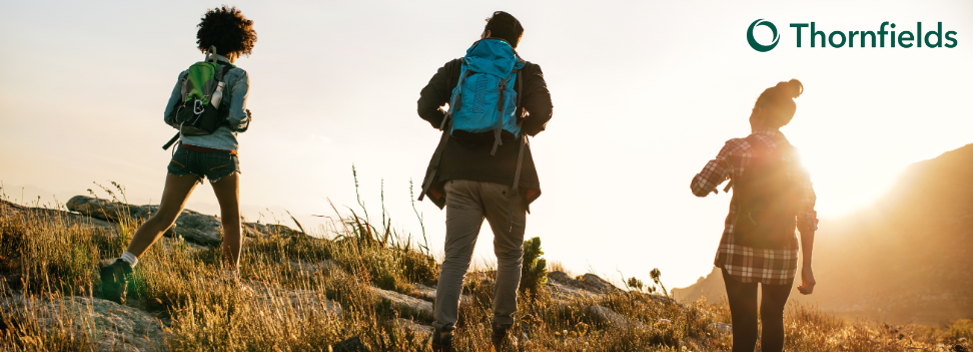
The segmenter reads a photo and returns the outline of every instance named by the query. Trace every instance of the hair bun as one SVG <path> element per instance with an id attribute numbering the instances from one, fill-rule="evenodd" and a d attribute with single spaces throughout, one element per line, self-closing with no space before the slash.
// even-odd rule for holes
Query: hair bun
<path id="1" fill-rule="evenodd" d="M 790 81 L 784 82 L 780 82 L 774 87 L 779 90 L 779 94 L 781 94 L 789 98 L 797 98 L 802 94 L 804 89 L 802 84 L 799 80 L 795 79 L 791 79 Z"/>

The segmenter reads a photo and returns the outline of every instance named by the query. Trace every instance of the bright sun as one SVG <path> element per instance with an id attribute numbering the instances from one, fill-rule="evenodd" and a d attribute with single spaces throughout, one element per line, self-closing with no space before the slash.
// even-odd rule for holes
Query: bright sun
<path id="1" fill-rule="evenodd" d="M 868 207 L 888 193 L 903 170 L 904 162 L 887 157 L 877 157 L 867 151 L 845 148 L 839 144 L 823 141 L 819 143 L 799 146 L 804 165 L 810 173 L 818 199 L 816 207 L 819 214 L 829 217 L 846 215 L 850 212 Z"/>

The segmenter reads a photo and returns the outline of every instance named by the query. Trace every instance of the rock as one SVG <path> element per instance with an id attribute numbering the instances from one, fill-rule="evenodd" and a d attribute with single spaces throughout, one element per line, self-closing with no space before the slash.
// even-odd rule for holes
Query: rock
<path id="1" fill-rule="evenodd" d="M 422 300 L 431 302 L 436 303 L 436 288 L 427 286 L 419 283 L 415 283 L 411 285 L 415 290 L 411 295 Z M 470 302 L 473 302 L 473 296 L 466 294 L 461 294 L 459 297 L 459 304 L 470 304 Z"/>
<path id="2" fill-rule="evenodd" d="M 117 222 L 126 217 L 145 220 L 149 218 L 157 209 L 153 209 L 149 206 L 134 206 L 123 203 L 109 201 L 109 200 L 79 195 L 71 198 L 66 204 L 68 209 L 93 218 L 113 222 Z"/>
<path id="3" fill-rule="evenodd" d="M 547 274 L 549 281 L 554 281 L 562 283 L 568 283 L 576 281 L 565 273 L 560 271 L 554 271 Z"/>
<path id="4" fill-rule="evenodd" d="M 325 315 L 335 318 L 339 318 L 343 313 L 343 309 L 340 303 L 328 299 L 323 292 L 308 290 L 290 290 L 282 288 L 278 286 L 270 286 L 264 283 L 257 281 L 248 281 L 246 282 L 241 282 L 241 286 L 245 289 L 253 292 L 256 299 L 263 301 L 264 308 L 271 312 L 275 312 L 284 309 L 291 311 L 298 317 L 302 319 L 312 315 L 317 316 Z"/>
<path id="5" fill-rule="evenodd" d="M 418 283 L 413 283 L 414 292 L 411 294 L 415 297 L 429 302 L 435 302 L 436 295 L 437 289 L 433 287 L 426 286 L 422 284 Z M 468 304 L 472 302 L 472 296 L 468 294 L 461 294 L 460 300 L 461 304 Z"/>
<path id="6" fill-rule="evenodd" d="M 368 350 L 366 348 L 357 336 L 340 342 L 332 346 L 331 346 L 330 350 L 334 352 L 365 352 Z"/>
<path id="7" fill-rule="evenodd" d="M 158 206 L 154 205 L 137 206 L 79 195 L 72 198 L 66 204 L 68 209 L 90 217 L 113 222 L 118 222 L 127 216 L 144 221 L 153 215 L 158 211 Z M 181 236 L 189 240 L 204 244 L 213 245 L 221 243 L 221 222 L 214 216 L 205 215 L 185 208 L 177 218 L 174 226 L 165 232 L 165 236 Z"/>
<path id="8" fill-rule="evenodd" d="M 68 209 L 93 218 L 114 222 L 118 222 L 127 216 L 137 219 L 146 220 L 158 211 L 159 205 L 132 205 L 79 195 L 72 198 L 66 204 Z M 166 231 L 165 235 L 170 237 L 181 236 L 191 241 L 207 245 L 216 245 L 221 242 L 222 234 L 222 223 L 216 216 L 202 214 L 192 210 L 184 209 L 177 218 L 173 227 Z M 242 227 L 245 235 L 250 237 L 278 235 L 286 236 L 302 233 L 282 225 L 274 224 L 243 223 Z"/>
<path id="9" fill-rule="evenodd" d="M 556 286 L 564 291 L 571 293 L 578 293 L 575 289 L 579 289 L 598 294 L 608 293 L 620 290 L 610 283 L 593 274 L 588 273 L 583 275 L 580 280 L 575 280 L 559 270 L 548 274 L 549 283 L 552 281 L 557 284 Z"/>
<path id="10" fill-rule="evenodd" d="M 325 297 L 323 292 L 319 292 L 306 290 L 294 290 L 286 292 L 287 296 L 295 310 L 302 314 L 308 314 L 311 309 L 317 313 L 324 312 L 336 318 L 340 317 L 344 313 L 340 303 L 329 300 Z"/>
<path id="11" fill-rule="evenodd" d="M 708 325 L 708 329 L 715 332 L 725 334 L 732 334 L 732 326 L 733 325 L 720 322 L 715 322 Z"/>
<path id="12" fill-rule="evenodd" d="M 426 325 L 419 324 L 412 320 L 407 319 L 403 318 L 397 318 L 389 321 L 390 323 L 400 329 L 415 336 L 424 336 L 432 334 L 435 330 L 434 327 Z"/>
<path id="13" fill-rule="evenodd" d="M 435 288 L 426 286 L 418 283 L 412 284 L 414 291 L 414 295 L 418 298 L 432 302 L 435 301 L 437 289 Z"/>
<path id="14" fill-rule="evenodd" d="M 592 292 L 599 293 L 608 293 L 620 290 L 610 283 L 602 279 L 596 275 L 588 273 L 583 275 L 582 279 L 580 281 L 585 285 L 584 289 Z"/>
<path id="15" fill-rule="evenodd" d="M 554 299 L 560 302 L 563 301 L 565 302 L 580 298 L 596 298 L 597 294 L 590 292 L 578 287 L 558 281 L 553 280 L 549 280 L 545 286 L 552 295 Z"/>
<path id="16" fill-rule="evenodd" d="M 182 213 L 178 216 L 174 226 L 169 229 L 167 233 L 204 244 L 215 245 L 220 243 L 222 239 L 222 225 L 220 220 L 213 216 L 204 215 L 188 209 L 184 209 Z"/>
<path id="17" fill-rule="evenodd" d="M 99 351 L 142 351 L 167 350 L 164 340 L 165 335 L 160 321 L 146 312 L 101 299 L 77 296 L 68 297 L 26 298 L 19 293 L 8 291 L 3 293 L 0 299 L 0 308 L 4 315 L 14 320 L 23 319 L 36 320 L 45 333 L 58 332 L 66 332 L 71 329 L 80 335 L 93 334 L 88 336 L 92 349 Z"/>
<path id="18" fill-rule="evenodd" d="M 433 306 L 431 302 L 423 300 L 399 293 L 393 291 L 385 290 L 375 287 L 370 287 L 373 293 L 380 297 L 380 298 L 389 300 L 394 308 L 398 310 L 411 309 L 420 314 L 425 315 L 432 316 L 433 312 Z"/>
<path id="19" fill-rule="evenodd" d="M 692 337 L 688 337 L 684 340 L 679 340 L 680 350 L 699 351 L 704 350 L 699 347 L 705 345 L 698 340 Z"/>
<path id="20" fill-rule="evenodd" d="M 596 319 L 602 322 L 607 323 L 618 329 L 627 329 L 631 328 L 642 329 L 652 329 L 652 328 L 639 321 L 631 319 L 608 308 L 595 305 L 597 306 L 590 306 L 586 308 L 586 313 Z"/>

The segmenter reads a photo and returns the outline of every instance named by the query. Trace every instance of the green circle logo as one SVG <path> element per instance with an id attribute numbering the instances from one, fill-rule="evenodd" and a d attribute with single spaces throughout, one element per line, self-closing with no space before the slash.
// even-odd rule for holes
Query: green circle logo
<path id="1" fill-rule="evenodd" d="M 763 19 L 758 19 L 751 24 L 747 32 L 747 38 L 750 45 L 753 49 L 759 52 L 766 52 L 772 50 L 778 43 L 780 37 L 779 37 L 776 26 L 772 23 L 768 21 L 764 21 Z M 756 41 L 753 34 L 755 27 L 760 25 L 766 26 L 771 29 L 773 34 L 773 42 L 768 45 L 762 45 Z"/>

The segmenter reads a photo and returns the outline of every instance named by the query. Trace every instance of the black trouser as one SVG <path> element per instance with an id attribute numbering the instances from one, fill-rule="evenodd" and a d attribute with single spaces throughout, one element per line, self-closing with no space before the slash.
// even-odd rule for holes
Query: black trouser
<path id="1" fill-rule="evenodd" d="M 723 269 L 722 271 L 731 312 L 733 341 L 732 352 L 754 352 L 758 334 L 757 303 L 757 283 L 744 283 L 732 277 Z M 759 311 L 762 324 L 762 337 L 761 342 L 762 352 L 773 352 L 782 351 L 784 340 L 783 313 L 792 285 L 768 285 L 760 284 L 762 297 Z"/>

